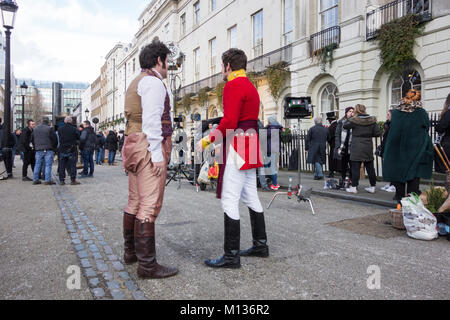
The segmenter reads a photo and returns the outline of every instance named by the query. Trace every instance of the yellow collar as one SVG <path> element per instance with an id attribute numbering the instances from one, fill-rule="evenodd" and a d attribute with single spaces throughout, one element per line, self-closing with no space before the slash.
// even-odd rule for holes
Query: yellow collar
<path id="1" fill-rule="evenodd" d="M 228 81 L 231 81 L 237 78 L 242 77 L 246 77 L 246 73 L 244 69 L 239 69 L 241 70 L 233 71 L 231 72 L 228 77 Z"/>

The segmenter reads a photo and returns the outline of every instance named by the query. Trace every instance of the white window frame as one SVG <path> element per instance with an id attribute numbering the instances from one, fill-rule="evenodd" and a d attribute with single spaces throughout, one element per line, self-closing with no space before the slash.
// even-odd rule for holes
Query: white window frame
<path id="1" fill-rule="evenodd" d="M 209 0 L 210 12 L 212 12 L 216 10 L 217 8 L 217 0 Z"/>
<path id="2" fill-rule="evenodd" d="M 229 28 L 228 28 L 227 32 L 228 36 L 228 48 L 238 47 L 237 46 L 237 24 L 233 26 Z M 232 34 L 232 30 L 235 30 L 235 35 L 234 39 L 236 43 L 234 44 L 236 45 L 232 46 L 233 45 L 232 41 L 233 39 Z"/>
<path id="3" fill-rule="evenodd" d="M 255 13 L 251 16 L 252 24 L 252 39 L 253 57 L 255 58 L 260 56 L 263 55 L 264 29 L 264 13 L 263 8 Z M 261 38 L 257 40 L 256 36 L 257 36 L 255 32 L 257 27 L 255 24 L 259 22 L 255 19 L 259 17 L 261 17 Z"/>
<path id="4" fill-rule="evenodd" d="M 164 27 L 164 37 L 165 39 L 163 40 L 168 41 L 169 41 L 169 36 L 170 22 L 168 22 Z"/>
<path id="5" fill-rule="evenodd" d="M 283 35 L 282 37 L 283 41 L 283 45 L 285 46 L 292 43 L 293 42 L 294 34 L 294 25 L 295 17 L 294 19 L 295 7 L 295 1 L 293 0 L 283 0 L 283 13 L 282 11 L 283 19 L 283 27 L 282 25 Z M 292 6 L 290 12 L 290 18 L 292 19 L 291 24 L 292 24 L 292 28 L 290 31 L 286 31 L 286 24 L 287 20 L 286 9 L 286 1 L 290 1 L 291 4 L 292 2 Z"/>
<path id="6" fill-rule="evenodd" d="M 200 25 L 200 0 L 193 4 L 194 16 L 194 25 L 195 27 Z"/>
<path id="7" fill-rule="evenodd" d="M 193 50 L 194 68 L 194 82 L 196 82 L 200 80 L 200 47 L 197 47 L 197 48 Z"/>
<path id="8" fill-rule="evenodd" d="M 322 8 L 321 5 L 321 1 L 323 0 L 318 0 L 318 9 L 319 7 L 318 14 L 318 30 L 320 31 L 325 30 L 331 27 L 338 25 L 339 13 L 339 8 L 338 10 L 339 4 L 339 0 L 335 0 L 336 2 L 336 4 L 335 4 L 330 7 L 326 8 Z M 326 13 L 328 11 L 335 10 L 337 7 L 336 18 L 335 24 L 331 25 L 322 26 L 322 15 Z"/>
<path id="9" fill-rule="evenodd" d="M 340 93 L 336 84 L 332 82 L 327 82 L 322 88 L 319 92 L 319 99 L 318 99 L 320 103 L 320 114 L 325 123 L 326 119 L 326 113 L 329 112 L 333 112 L 331 111 L 338 112 L 339 110 L 339 98 L 337 95 Z M 331 94 L 334 98 L 335 109 L 333 110 L 324 110 L 324 106 L 322 102 L 322 97 L 325 92 L 326 90 L 329 98 Z M 334 86 L 333 90 L 329 90 L 328 88 L 332 87 L 330 86 Z"/>
<path id="10" fill-rule="evenodd" d="M 186 33 L 186 12 L 184 12 L 180 17 L 180 31 L 181 35 L 185 35 Z"/>
<path id="11" fill-rule="evenodd" d="M 209 40 L 210 65 L 211 76 L 212 75 L 216 73 L 217 59 L 217 38 L 215 37 Z M 214 47 L 213 45 L 214 43 Z"/>

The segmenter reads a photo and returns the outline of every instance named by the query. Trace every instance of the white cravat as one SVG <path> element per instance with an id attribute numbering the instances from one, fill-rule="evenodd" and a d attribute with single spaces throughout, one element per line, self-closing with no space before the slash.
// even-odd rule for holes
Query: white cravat
<path id="1" fill-rule="evenodd" d="M 160 79 L 152 76 L 145 76 L 139 83 L 137 93 L 141 96 L 142 110 L 142 131 L 146 134 L 149 145 L 148 149 L 151 153 L 153 162 L 163 162 L 164 160 L 161 143 L 163 139 L 162 134 L 162 127 L 161 120 L 164 110 L 164 108 L 167 91 L 161 79 L 161 76 L 156 70 L 152 70 Z"/>

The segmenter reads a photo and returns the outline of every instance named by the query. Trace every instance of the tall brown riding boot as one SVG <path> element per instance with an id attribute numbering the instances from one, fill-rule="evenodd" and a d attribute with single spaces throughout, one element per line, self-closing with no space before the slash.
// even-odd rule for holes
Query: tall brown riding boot
<path id="1" fill-rule="evenodd" d="M 137 259 L 135 250 L 134 235 L 135 215 L 132 215 L 125 212 L 123 218 L 123 225 L 124 247 L 124 260 L 125 264 L 131 264 L 137 262 Z"/>
<path id="2" fill-rule="evenodd" d="M 134 233 L 136 253 L 139 263 L 137 272 L 139 277 L 143 278 L 156 279 L 171 277 L 178 273 L 178 269 L 173 267 L 165 267 L 158 264 L 156 259 L 155 238 L 155 224 L 148 222 L 142 223 L 136 218 L 135 223 Z"/>

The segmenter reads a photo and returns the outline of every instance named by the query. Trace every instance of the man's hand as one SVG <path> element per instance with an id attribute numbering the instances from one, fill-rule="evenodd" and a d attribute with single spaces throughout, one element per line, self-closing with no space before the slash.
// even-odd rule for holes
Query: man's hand
<path id="1" fill-rule="evenodd" d="M 152 174 L 155 176 L 159 177 L 163 171 L 166 165 L 166 163 L 164 162 L 155 162 L 153 163 Z"/>

